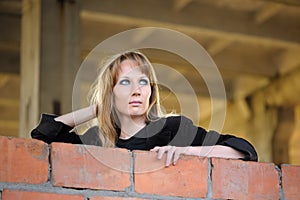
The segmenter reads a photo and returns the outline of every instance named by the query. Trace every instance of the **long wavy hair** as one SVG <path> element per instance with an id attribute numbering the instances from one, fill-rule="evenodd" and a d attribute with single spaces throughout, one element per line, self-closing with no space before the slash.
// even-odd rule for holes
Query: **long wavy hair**
<path id="1" fill-rule="evenodd" d="M 99 137 L 104 147 L 114 147 L 118 136 L 116 129 L 119 127 L 118 124 L 119 123 L 118 118 L 114 109 L 113 101 L 113 89 L 117 81 L 118 77 L 118 70 L 122 61 L 129 59 L 137 62 L 139 67 L 144 74 L 149 78 L 151 87 L 151 95 L 149 101 L 149 107 L 145 113 L 146 121 L 150 122 L 156 120 L 160 118 L 164 115 L 160 107 L 159 92 L 158 88 L 156 75 L 154 69 L 152 65 L 145 55 L 137 51 L 130 51 L 112 56 L 109 60 L 100 67 L 100 72 L 96 80 L 92 86 L 90 92 L 90 105 L 97 105 L 97 119 L 99 127 Z"/>

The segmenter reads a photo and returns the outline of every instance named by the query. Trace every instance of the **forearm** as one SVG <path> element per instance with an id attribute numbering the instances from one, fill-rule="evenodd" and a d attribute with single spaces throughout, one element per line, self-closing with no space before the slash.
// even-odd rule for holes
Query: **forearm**
<path id="1" fill-rule="evenodd" d="M 210 146 L 195 146 L 181 147 L 171 146 L 167 145 L 169 146 L 156 147 L 150 150 L 158 153 L 158 159 L 161 159 L 164 153 L 167 153 L 166 166 L 169 166 L 171 162 L 175 165 L 181 154 L 186 155 L 190 155 L 204 157 L 216 157 L 220 158 L 237 159 L 244 158 L 245 155 L 234 149 L 230 147 L 218 145 Z"/>
<path id="2" fill-rule="evenodd" d="M 190 155 L 194 155 L 202 157 L 213 157 L 226 158 L 237 159 L 244 158 L 245 155 L 242 153 L 230 147 L 220 145 L 216 145 L 214 146 L 195 146 L 189 147 L 185 154 Z"/>
<path id="3" fill-rule="evenodd" d="M 90 106 L 85 108 L 57 117 L 53 120 L 58 121 L 59 121 L 71 127 L 73 127 L 76 125 L 78 125 L 88 121 L 96 117 L 97 116 L 97 112 L 96 105 L 92 105 Z"/>

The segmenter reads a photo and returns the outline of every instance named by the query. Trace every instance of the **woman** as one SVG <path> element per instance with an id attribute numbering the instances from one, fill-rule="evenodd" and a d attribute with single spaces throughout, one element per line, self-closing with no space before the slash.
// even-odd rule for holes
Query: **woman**
<path id="1" fill-rule="evenodd" d="M 158 153 L 159 160 L 165 152 L 167 155 L 166 167 L 171 163 L 176 164 L 180 154 L 239 159 L 257 161 L 257 153 L 251 144 L 245 140 L 231 135 L 222 135 L 214 131 L 207 132 L 205 129 L 193 125 L 191 120 L 183 116 L 168 116 L 163 114 L 160 108 L 159 95 L 156 77 L 153 67 L 146 57 L 142 53 L 130 51 L 114 56 L 107 64 L 103 66 L 98 78 L 94 84 L 91 91 L 91 106 L 62 116 L 58 116 L 43 114 L 39 124 L 31 133 L 32 137 L 49 143 L 54 142 L 64 142 L 78 144 L 84 144 L 124 148 L 131 150 L 150 150 Z M 70 131 L 77 125 L 81 124 L 97 117 L 98 125 L 91 128 L 84 134 L 80 136 Z"/>

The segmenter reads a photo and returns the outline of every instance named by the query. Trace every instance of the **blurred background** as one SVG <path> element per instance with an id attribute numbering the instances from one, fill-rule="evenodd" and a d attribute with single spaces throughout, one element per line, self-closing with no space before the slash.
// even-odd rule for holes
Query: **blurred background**
<path id="1" fill-rule="evenodd" d="M 300 1 L 294 0 L 144 0 L 0 0 L 0 135 L 18 137 L 30 137 L 30 130 L 36 126 L 42 113 L 62 114 L 72 111 L 72 91 L 76 74 L 82 62 L 93 48 L 105 39 L 126 30 L 143 27 L 155 27 L 166 28 L 184 33 L 202 45 L 216 64 L 224 82 L 226 93 L 226 104 L 213 109 L 210 96 L 201 76 L 196 73 L 190 63 L 177 55 L 163 50 L 147 49 L 142 50 L 149 58 L 151 62 L 158 63 L 174 68 L 188 80 L 196 93 L 198 105 L 190 105 L 190 110 L 198 106 L 201 115 L 193 119 L 195 124 L 208 128 L 212 114 L 218 115 L 226 110 L 226 118 L 222 133 L 228 133 L 245 138 L 255 146 L 259 155 L 259 161 L 300 165 L 300 13 Z M 162 103 L 166 110 L 182 113 L 181 106 L 176 95 L 182 96 L 187 103 L 191 97 L 189 93 L 174 94 L 169 88 L 161 87 Z M 83 90 L 88 90 L 88 84 L 81 84 Z M 139 39 L 148 37 L 146 35 L 139 35 Z M 158 74 L 163 77 L 169 74 Z"/>

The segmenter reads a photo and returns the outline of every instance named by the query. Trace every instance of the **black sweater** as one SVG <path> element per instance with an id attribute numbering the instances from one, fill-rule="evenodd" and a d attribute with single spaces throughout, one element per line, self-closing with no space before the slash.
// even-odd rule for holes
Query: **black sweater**
<path id="1" fill-rule="evenodd" d="M 249 142 L 244 139 L 236 137 L 232 135 L 224 135 L 220 134 L 215 131 L 207 131 L 200 127 L 194 126 L 191 120 L 183 116 L 172 116 L 157 120 L 148 124 L 132 137 L 126 140 L 121 139 L 117 139 L 116 144 L 117 147 L 124 148 L 131 150 L 149 150 L 157 146 L 173 145 L 174 146 L 201 146 L 222 145 L 231 147 L 245 154 L 244 160 L 257 161 L 257 154 L 253 146 Z M 70 132 L 73 128 L 66 125 L 64 123 L 55 121 L 55 115 L 43 114 L 39 124 L 31 133 L 32 138 L 41 140 L 47 143 L 56 142 L 61 142 L 77 144 L 84 144 L 101 146 L 101 142 L 98 136 L 98 126 L 91 127 L 84 135 L 78 135 L 74 132 Z M 120 130 L 117 127 L 116 131 L 120 135 Z"/>

